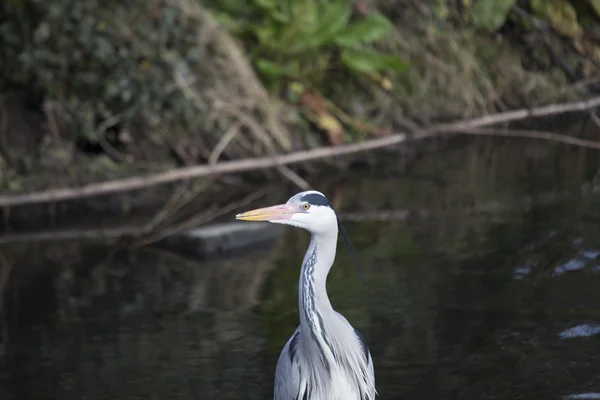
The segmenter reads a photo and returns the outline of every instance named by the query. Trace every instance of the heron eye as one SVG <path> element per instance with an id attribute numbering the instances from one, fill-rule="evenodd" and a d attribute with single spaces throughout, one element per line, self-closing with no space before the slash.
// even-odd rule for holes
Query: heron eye
<path id="1" fill-rule="evenodd" d="M 304 211 L 305 209 L 305 211 L 309 209 L 310 208 L 310 204 L 306 203 L 303 203 L 301 206 Z"/>

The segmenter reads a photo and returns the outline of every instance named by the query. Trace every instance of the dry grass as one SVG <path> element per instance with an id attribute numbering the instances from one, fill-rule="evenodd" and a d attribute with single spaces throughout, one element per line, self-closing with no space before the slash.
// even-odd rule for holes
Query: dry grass
<path id="1" fill-rule="evenodd" d="M 340 89 L 329 98 L 353 117 L 363 118 L 375 126 L 393 131 L 416 131 L 419 125 L 425 126 L 444 121 L 469 118 L 524 107 L 533 107 L 554 102 L 564 102 L 582 98 L 585 94 L 585 87 L 570 84 L 559 70 L 541 73 L 527 70 L 523 63 L 530 56 L 521 52 L 518 43 L 510 42 L 503 37 L 474 32 L 471 27 L 454 25 L 436 15 L 437 1 L 423 1 L 397 0 L 393 1 L 363 0 L 365 7 L 372 10 L 379 9 L 391 17 L 397 29 L 379 46 L 382 51 L 398 55 L 407 61 L 407 70 L 389 76 L 394 85 L 391 93 L 384 91 L 374 81 L 371 85 L 363 79 L 360 85 L 339 85 Z"/>
<path id="2" fill-rule="evenodd" d="M 499 41 L 494 43 L 491 38 L 476 37 L 472 32 L 463 32 L 448 30 L 440 32 L 431 24 L 421 37 L 406 29 L 399 29 L 387 44 L 393 51 L 404 55 L 411 65 L 405 76 L 400 78 L 396 90 L 397 97 L 401 99 L 406 114 L 425 121 L 448 118 L 466 118 L 495 111 L 501 111 L 525 104 L 533 106 L 556 96 L 563 83 L 545 75 L 527 71 L 523 68 L 520 55 L 506 43 Z M 563 91 L 562 101 L 568 99 L 571 91 Z"/>
<path id="3" fill-rule="evenodd" d="M 116 150 L 100 135 L 100 144 L 104 150 L 102 157 L 80 153 L 71 142 L 55 133 L 47 134 L 39 149 L 41 155 L 28 173 L 18 177 L 12 191 L 67 186 L 166 170 L 181 164 L 191 166 L 207 160 L 210 165 L 226 160 L 272 155 L 311 146 L 293 132 L 297 110 L 266 90 L 256 74 L 242 43 L 233 38 L 226 29 L 220 26 L 199 0 L 157 0 L 152 7 L 173 7 L 181 11 L 179 26 L 191 27 L 195 35 L 189 42 L 196 47 L 201 62 L 186 64 L 180 54 L 172 65 L 167 65 L 164 81 L 166 99 L 173 93 L 178 95 L 177 109 L 186 109 L 174 118 L 158 112 L 143 116 L 150 122 L 143 126 L 134 123 L 122 150 Z M 418 124 L 425 125 L 441 120 L 464 118 L 515 108 L 571 99 L 576 90 L 559 77 L 529 72 L 522 65 L 523 56 L 508 43 L 447 25 L 442 28 L 436 27 L 437 21 L 431 11 L 435 1 L 396 0 L 392 1 L 364 0 L 375 8 L 390 7 L 402 8 L 402 20 L 394 21 L 397 29 L 381 47 L 407 60 L 409 69 L 391 77 L 395 85 L 391 94 L 382 90 L 377 82 L 362 79 L 358 86 L 354 79 L 342 74 L 331 79 L 332 93 L 327 98 L 352 118 L 361 119 L 376 127 L 392 131 L 415 131 Z M 283 166 L 278 172 L 301 188 L 308 184 Z M 166 46 L 155 50 L 167 52 L 173 50 Z M 125 26 L 130 20 L 126 18 L 118 22 Z M 312 136 L 307 142 L 317 143 Z M 110 118 L 102 126 L 109 126 Z"/>
<path id="4" fill-rule="evenodd" d="M 367 112 L 383 123 L 394 123 L 406 128 L 409 121 L 426 124 L 442 120 L 472 117 L 489 113 L 527 106 L 537 106 L 543 103 L 570 101 L 580 97 L 583 93 L 582 88 L 569 84 L 562 73 L 542 73 L 527 71 L 522 62 L 531 56 L 520 50 L 518 43 L 510 42 L 502 36 L 475 32 L 472 27 L 450 21 L 458 16 L 441 16 L 439 9 L 440 3 L 453 8 L 450 2 L 431 0 L 416 1 L 412 0 L 363 0 L 370 8 L 384 10 L 394 21 L 396 29 L 383 46 L 385 50 L 404 57 L 409 65 L 408 69 L 394 77 L 394 92 L 391 96 L 380 91 L 375 94 Z M 450 13 L 458 12 L 450 9 Z"/>
<path id="5" fill-rule="evenodd" d="M 175 78 L 179 88 L 184 92 L 188 99 L 196 104 L 199 110 L 205 112 L 208 105 L 209 124 L 225 133 L 214 148 L 209 159 L 214 163 L 220 154 L 226 153 L 232 157 L 239 156 L 241 152 L 257 155 L 272 154 L 282 150 L 289 151 L 292 147 L 292 140 L 287 129 L 293 115 L 292 110 L 272 96 L 265 90 L 239 43 L 223 28 L 219 26 L 210 13 L 199 2 L 192 0 L 167 0 L 168 4 L 181 10 L 186 18 L 197 21 L 198 31 L 198 47 L 202 58 L 210 60 L 207 64 L 207 74 L 201 77 L 187 75 L 181 72 L 176 73 Z"/>
<path id="6" fill-rule="evenodd" d="M 148 13 L 163 12 L 170 7 L 180 11 L 178 24 L 182 31 L 177 34 L 183 37 L 191 28 L 197 56 L 202 62 L 188 61 L 184 56 L 188 44 L 174 45 L 169 44 L 156 48 L 155 52 L 172 53 L 170 63 L 165 63 L 166 78 L 156 84 L 164 88 L 164 96 L 153 93 L 154 101 L 173 104 L 158 112 L 145 105 L 140 117 L 134 124 L 119 124 L 119 113 L 101 123 L 101 127 L 113 126 L 122 145 L 118 151 L 102 134 L 97 136 L 104 153 L 100 156 L 79 151 L 66 133 L 53 129 L 52 118 L 48 118 L 44 127 L 48 132 L 39 146 L 40 155 L 28 173 L 15 178 L 14 191 L 65 186 L 165 170 L 181 164 L 194 165 L 205 160 L 212 164 L 225 160 L 279 154 L 300 146 L 293 141 L 290 133 L 295 117 L 295 110 L 267 92 L 255 73 L 250 60 L 246 55 L 242 45 L 220 26 L 198 0 L 159 0 L 148 5 Z M 279 172 L 299 186 L 307 186 L 306 182 L 284 166 Z M 127 27 L 133 17 L 125 13 L 115 18 L 116 23 Z M 10 153 L 3 145 L 2 125 L 0 128 L 0 169 L 3 162 L 3 150 Z M 176 36 L 161 33 L 164 37 L 161 43 L 170 43 Z M 7 178 L 0 170 L 0 183 Z M 189 116 L 189 109 L 195 109 L 195 115 Z M 140 45 L 148 45 L 143 39 Z"/>

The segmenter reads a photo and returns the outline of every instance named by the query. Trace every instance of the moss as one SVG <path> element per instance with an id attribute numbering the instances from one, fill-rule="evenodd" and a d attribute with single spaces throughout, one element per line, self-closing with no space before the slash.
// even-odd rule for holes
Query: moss
<path id="1" fill-rule="evenodd" d="M 2 27 L 7 38 L 6 57 L 7 62 L 3 68 L 8 84 L 40 93 L 44 100 L 52 103 L 57 118 L 74 139 L 82 138 L 97 144 L 106 130 L 118 125 L 120 129 L 130 131 L 135 135 L 153 135 L 146 130 L 158 127 L 171 117 L 191 125 L 194 121 L 195 109 L 174 86 L 172 75 L 178 67 L 196 68 L 202 60 L 195 45 L 195 31 L 182 17 L 179 11 L 163 4 L 158 11 L 144 1 L 131 1 L 128 7 L 119 2 L 112 2 L 111 8 L 92 1 L 76 2 L 61 0 L 52 0 L 45 2 L 22 1 L 10 3 L 7 8 L 9 19 Z"/>

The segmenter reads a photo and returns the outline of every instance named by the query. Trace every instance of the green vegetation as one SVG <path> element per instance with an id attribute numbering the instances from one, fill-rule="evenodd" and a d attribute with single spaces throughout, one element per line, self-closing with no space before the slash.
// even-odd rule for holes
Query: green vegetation
<path id="1" fill-rule="evenodd" d="M 475 28 L 481 28 L 493 32 L 499 29 L 504 23 L 512 7 L 516 1 L 514 0 L 502 0 L 492 1 L 486 0 L 484 1 L 478 1 L 473 4 L 469 1 L 464 1 L 468 6 L 470 23 L 471 22 Z"/>
<path id="2" fill-rule="evenodd" d="M 60 135 L 66 132 L 74 138 L 79 137 L 95 144 L 104 139 L 116 142 L 117 131 L 110 129 L 118 125 L 121 132 L 128 131 L 135 135 L 145 132 L 150 140 L 161 140 L 156 136 L 161 128 L 180 131 L 199 125 L 195 108 L 176 87 L 172 77 L 177 68 L 197 68 L 202 61 L 196 45 L 195 30 L 183 21 L 178 10 L 168 7 L 151 12 L 146 1 L 136 0 L 127 3 L 114 1 L 106 5 L 91 1 L 52 0 L 45 2 L 23 1 L 9 1 L 5 11 L 9 18 L 2 25 L 2 35 L 5 41 L 3 74 L 9 87 L 18 87 L 29 96 L 44 98 L 61 128 Z"/>
<path id="3" fill-rule="evenodd" d="M 319 145 L 345 143 L 386 134 L 400 125 L 476 115 L 495 110 L 568 99 L 584 94 L 588 87 L 569 84 L 596 73 L 600 62 L 600 50 L 594 39 L 600 6 L 597 1 L 537 0 L 429 0 L 417 3 L 399 0 L 394 2 L 335 0 L 251 0 L 244 8 L 234 1 L 111 1 L 105 5 L 89 0 L 75 2 L 68 0 L 11 0 L 0 5 L 2 46 L 0 105 L 7 132 L 0 132 L 0 188 L 14 191 L 129 175 L 143 171 L 282 152 Z M 19 125 L 21 121 L 29 121 L 26 129 Z"/>
<path id="4" fill-rule="evenodd" d="M 250 52 L 257 66 L 267 81 L 281 83 L 281 78 L 286 77 L 319 83 L 322 89 L 327 89 L 322 86 L 331 71 L 335 71 L 340 64 L 358 74 L 365 74 L 381 81 L 380 72 L 387 70 L 402 70 L 407 66 L 399 56 L 385 53 L 375 50 L 372 45 L 388 37 L 394 27 L 387 17 L 376 11 L 357 21 L 350 21 L 352 16 L 352 6 L 349 0 L 338 0 L 331 2 L 312 0 L 289 1 L 285 0 L 254 0 L 248 8 L 240 8 L 236 2 L 223 2 L 215 12 L 219 19 L 235 34 L 249 44 Z"/>
<path id="5" fill-rule="evenodd" d="M 530 0 L 518 2 L 514 0 L 491 0 L 477 1 L 472 5 L 470 0 L 465 0 L 464 4 L 468 5 L 470 23 L 476 28 L 485 30 L 489 32 L 496 32 L 508 21 L 518 24 L 528 31 L 532 32 L 539 31 L 547 33 L 548 37 L 544 38 L 543 42 L 551 43 L 553 39 L 563 37 L 569 39 L 573 50 L 578 57 L 573 60 L 568 60 L 573 68 L 581 68 L 584 75 L 597 72 L 597 64 L 600 60 L 600 48 L 597 44 L 596 32 L 600 18 L 600 1 L 596 0 L 583 1 L 555 0 Z M 522 12 L 514 13 L 516 7 Z M 527 7 L 527 11 L 518 6 Z"/>

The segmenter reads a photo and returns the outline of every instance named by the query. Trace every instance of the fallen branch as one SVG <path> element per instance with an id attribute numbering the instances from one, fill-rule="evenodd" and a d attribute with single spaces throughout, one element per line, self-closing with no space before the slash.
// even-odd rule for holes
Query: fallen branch
<path id="1" fill-rule="evenodd" d="M 202 225 L 220 216 L 228 213 L 236 209 L 246 205 L 266 194 L 266 190 L 260 189 L 249 194 L 239 201 L 234 202 L 220 208 L 211 208 L 201 213 L 199 213 L 179 223 L 161 230 L 161 231 L 149 236 L 136 241 L 132 245 L 133 248 L 144 246 L 161 240 L 169 236 L 184 230 L 190 229 L 196 226 Z"/>
<path id="2" fill-rule="evenodd" d="M 182 180 L 212 175 L 226 174 L 272 168 L 298 163 L 367 151 L 399 144 L 407 140 L 423 139 L 445 133 L 455 133 L 478 134 L 474 128 L 522 120 L 532 117 L 538 117 L 589 110 L 600 106 L 600 96 L 583 101 L 550 105 L 536 108 L 515 110 L 447 124 L 442 124 L 416 131 L 411 134 L 401 133 L 353 144 L 319 148 L 276 156 L 237 160 L 210 165 L 200 165 L 171 170 L 144 177 L 136 177 L 91 184 L 76 188 L 52 189 L 44 191 L 24 194 L 0 196 L 0 207 L 12 206 L 35 203 L 49 202 L 88 197 L 126 191 L 131 191 Z M 578 146 L 597 148 L 597 143 L 573 138 L 564 135 L 549 133 L 542 135 L 535 135 L 529 137 L 557 141 Z"/>
<path id="3" fill-rule="evenodd" d="M 481 128 L 472 128 L 467 130 L 458 132 L 453 132 L 451 133 L 465 134 L 482 135 L 497 136 L 510 137 L 531 138 L 563 143 L 576 146 L 600 150 L 600 142 L 589 140 L 543 131 L 516 129 Z"/>
<path id="4" fill-rule="evenodd" d="M 250 203 L 266 194 L 266 189 L 260 189 L 252 192 L 240 200 L 221 207 L 212 207 L 201 213 L 197 213 L 182 222 L 171 224 L 159 229 L 158 224 L 147 224 L 130 225 L 114 227 L 71 229 L 45 231 L 0 235 L 0 245 L 19 243 L 42 242 L 83 240 L 98 241 L 127 238 L 132 240 L 129 246 L 133 248 L 145 246 L 161 240 L 169 236 L 207 223 L 218 217 Z M 0 274 L 2 271 L 2 261 L 0 252 Z M 2 281 L 0 278 L 0 290 Z"/>
<path id="5" fill-rule="evenodd" d="M 210 185 L 206 184 L 203 184 L 199 187 L 192 190 L 190 194 L 184 195 L 184 192 L 187 185 L 183 184 L 182 186 L 178 187 L 169 199 L 145 226 L 145 232 L 154 232 L 158 226 L 162 224 L 167 218 L 175 214 L 195 197 L 205 190 Z"/>
<path id="6" fill-rule="evenodd" d="M 21 243 L 93 240 L 101 241 L 109 239 L 130 238 L 134 239 L 142 237 L 139 242 L 131 242 L 131 247 L 141 247 L 163 239 L 176 233 L 202 225 L 218 216 L 226 214 L 255 200 L 266 193 L 263 189 L 249 194 L 241 200 L 230 204 L 220 209 L 212 208 L 205 212 L 197 214 L 180 223 L 150 232 L 145 225 L 133 225 L 105 228 L 92 228 L 57 230 L 0 235 L 0 245 Z M 440 218 L 451 217 L 458 215 L 494 215 L 498 213 L 528 210 L 535 206 L 543 206 L 572 197 L 588 196 L 600 193 L 600 185 L 583 186 L 580 191 L 566 191 L 544 193 L 537 196 L 525 196 L 517 200 L 505 202 L 492 201 L 479 203 L 473 206 L 459 207 L 443 210 L 436 208 L 408 209 L 407 208 L 345 212 L 339 212 L 339 218 L 344 222 L 363 222 L 404 221 L 411 217 L 436 220 Z"/>

